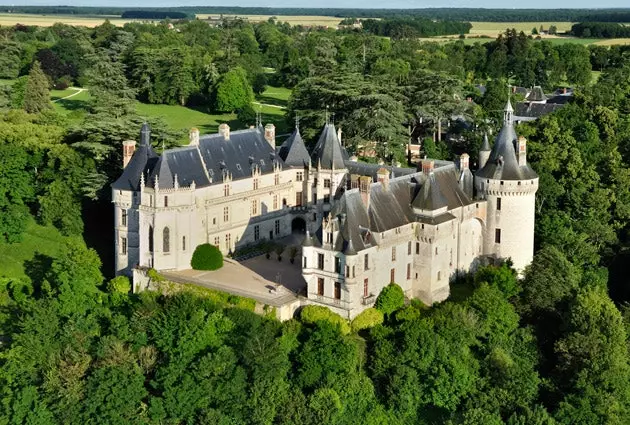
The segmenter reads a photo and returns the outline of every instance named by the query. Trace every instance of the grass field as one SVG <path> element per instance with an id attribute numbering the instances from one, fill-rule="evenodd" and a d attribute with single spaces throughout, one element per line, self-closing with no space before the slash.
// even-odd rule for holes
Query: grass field
<path id="1" fill-rule="evenodd" d="M 32 259 L 35 253 L 39 253 L 50 256 L 54 256 L 67 238 L 60 234 L 58 230 L 51 226 L 42 226 L 35 223 L 34 219 L 29 218 L 29 222 L 25 233 L 22 242 L 11 244 L 0 244 L 0 276 L 21 278 L 26 276 L 24 262 Z"/>
<path id="2" fill-rule="evenodd" d="M 128 22 L 132 22 L 135 20 L 122 19 L 118 17 L 101 15 L 95 16 L 59 15 L 16 14 L 8 13 L 0 14 L 0 26 L 13 26 L 17 24 L 39 26 L 47 27 L 59 22 L 64 24 L 78 26 L 95 27 L 101 25 L 107 18 L 113 25 L 121 26 Z"/>
<path id="3" fill-rule="evenodd" d="M 278 22 L 286 22 L 292 25 L 317 26 L 325 26 L 334 27 L 341 22 L 341 18 L 326 16 L 285 16 L 263 15 L 238 15 L 238 17 L 246 18 L 249 22 L 259 22 L 266 21 L 273 16 Z M 206 19 L 210 16 L 215 18 L 219 16 L 218 14 L 196 14 L 197 18 L 202 19 Z M 227 17 L 234 17 L 237 15 L 223 15 Z"/>
<path id="4" fill-rule="evenodd" d="M 571 22 L 471 22 L 472 26 L 470 33 L 471 36 L 480 35 L 484 35 L 492 37 L 496 37 L 499 34 L 505 32 L 505 30 L 514 28 L 518 31 L 522 31 L 530 35 L 532 30 L 535 26 L 539 30 L 542 24 L 544 29 L 548 29 L 552 25 L 556 25 L 558 32 L 562 33 L 570 30 L 573 23 Z"/>

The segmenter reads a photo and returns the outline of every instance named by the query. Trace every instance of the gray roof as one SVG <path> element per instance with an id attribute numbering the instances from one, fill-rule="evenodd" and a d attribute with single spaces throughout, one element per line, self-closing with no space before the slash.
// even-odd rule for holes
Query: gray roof
<path id="1" fill-rule="evenodd" d="M 316 167 L 319 163 L 325 169 L 330 169 L 332 168 L 341 169 L 345 168 L 345 162 L 348 158 L 347 152 L 342 148 L 336 133 L 334 125 L 335 124 L 327 123 L 324 128 L 317 143 L 314 148 L 311 157 L 313 163 Z"/>
<path id="2" fill-rule="evenodd" d="M 540 86 L 534 86 L 531 91 L 528 95 L 526 99 L 529 101 L 535 101 L 539 102 L 546 101 L 547 97 Z"/>
<path id="3" fill-rule="evenodd" d="M 370 236 L 371 231 L 377 233 L 399 227 L 414 222 L 438 224 L 454 219 L 453 215 L 447 212 L 431 217 L 415 214 L 412 203 L 421 203 L 423 209 L 433 210 L 447 206 L 447 211 L 474 202 L 461 189 L 458 182 L 459 173 L 453 164 L 434 169 L 430 177 L 420 172 L 395 178 L 390 181 L 387 187 L 380 183 L 370 184 L 370 193 L 369 208 L 366 208 L 359 189 L 346 190 L 334 205 L 329 216 L 338 221 L 334 224 L 339 231 L 338 237 L 334 242 L 334 250 L 351 255 L 373 245 L 374 241 Z M 317 232 L 321 235 L 322 229 Z"/>
<path id="4" fill-rule="evenodd" d="M 484 167 L 476 172 L 477 177 L 496 179 L 499 180 L 520 180 L 533 179 L 538 177 L 536 173 L 526 164 L 520 167 L 516 154 L 515 146 L 517 138 L 513 123 L 513 118 L 511 112 L 511 105 L 509 99 L 505 109 L 505 116 L 503 126 L 496 139 L 488 160 Z"/>
<path id="5" fill-rule="evenodd" d="M 484 136 L 482 145 L 480 151 L 491 151 L 491 150 L 487 134 L 488 133 L 484 133 Z"/>
<path id="6" fill-rule="evenodd" d="M 137 148 L 131 159 L 123 171 L 122 175 L 112 184 L 112 188 L 119 190 L 130 190 L 134 191 L 139 190 L 141 176 L 144 171 L 151 170 L 157 161 L 158 157 L 151 146 L 150 141 L 150 127 L 146 123 L 142 125 L 140 143 Z"/>
<path id="7" fill-rule="evenodd" d="M 374 182 L 377 180 L 377 171 L 381 168 L 387 169 L 391 174 L 393 171 L 393 177 L 399 177 L 399 176 L 412 174 L 418 171 L 414 168 L 397 167 L 385 165 L 373 164 L 347 160 L 345 163 L 345 168 L 347 168 L 349 174 L 355 174 L 363 176 L 371 176 Z"/>
<path id="8" fill-rule="evenodd" d="M 517 102 L 514 114 L 514 119 L 518 121 L 527 121 L 529 117 L 531 119 L 535 119 L 540 117 L 551 113 L 565 106 L 565 103 L 552 103 L 548 102 L 543 104 L 536 103 L 522 102 Z"/>
<path id="9" fill-rule="evenodd" d="M 306 148 L 298 128 L 297 127 L 285 142 L 280 147 L 279 154 L 284 162 L 285 166 L 296 167 L 302 167 L 310 164 L 310 156 Z"/>
<path id="10" fill-rule="evenodd" d="M 274 168 L 274 161 L 282 162 L 272 146 L 265 139 L 259 128 L 245 129 L 231 132 L 227 141 L 222 134 L 205 135 L 200 137 L 198 146 L 187 146 L 168 150 L 164 152 L 151 172 L 147 186 L 152 186 L 157 175 L 160 188 L 172 188 L 174 184 L 174 177 L 176 174 L 180 186 L 188 186 L 194 181 L 198 188 L 222 181 L 223 172 L 229 173 L 233 180 L 237 180 L 251 177 L 253 167 L 259 167 L 261 174 L 272 173 Z"/>

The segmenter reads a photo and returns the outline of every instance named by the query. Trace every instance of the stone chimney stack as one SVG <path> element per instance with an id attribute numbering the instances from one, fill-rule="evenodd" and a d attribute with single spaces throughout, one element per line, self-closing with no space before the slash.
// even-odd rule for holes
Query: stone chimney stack
<path id="1" fill-rule="evenodd" d="M 525 137 L 521 136 L 518 139 L 518 160 L 519 166 L 523 166 L 527 164 L 526 155 L 527 151 L 526 146 L 526 141 Z"/>
<path id="2" fill-rule="evenodd" d="M 275 125 L 270 123 L 270 124 L 265 125 L 265 129 L 264 127 L 265 132 L 264 137 L 271 146 L 271 147 L 275 149 L 276 145 L 275 138 Z"/>
<path id="3" fill-rule="evenodd" d="M 223 135 L 223 136 L 226 141 L 230 139 L 230 128 L 228 124 L 226 123 L 222 123 L 219 127 L 218 132 Z"/>
<path id="4" fill-rule="evenodd" d="M 385 190 L 388 190 L 389 186 L 389 172 L 386 168 L 382 167 L 377 170 L 377 181 L 380 182 L 383 186 Z"/>
<path id="5" fill-rule="evenodd" d="M 424 159 L 421 161 L 421 165 L 423 174 L 427 175 L 427 176 L 434 172 L 434 160 Z"/>
<path id="6" fill-rule="evenodd" d="M 359 179 L 359 189 L 361 196 L 363 202 L 367 210 L 369 208 L 370 192 L 370 186 L 372 182 L 371 177 L 367 176 L 361 176 Z"/>
<path id="7" fill-rule="evenodd" d="M 468 169 L 469 169 L 469 156 L 467 153 L 463 153 L 460 157 L 460 171 L 462 171 Z"/>
<path id="8" fill-rule="evenodd" d="M 136 141 L 132 140 L 125 140 L 127 141 L 123 141 L 123 170 L 127 166 L 133 155 L 135 151 L 136 145 Z"/>
<path id="9" fill-rule="evenodd" d="M 189 136 L 189 145 L 193 146 L 197 146 L 199 145 L 199 141 L 200 133 L 198 129 L 194 127 L 190 129 Z"/>

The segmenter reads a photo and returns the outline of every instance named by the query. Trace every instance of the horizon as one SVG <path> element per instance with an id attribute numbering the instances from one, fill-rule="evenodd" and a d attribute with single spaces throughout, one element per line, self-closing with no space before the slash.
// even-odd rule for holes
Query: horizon
<path id="1" fill-rule="evenodd" d="M 259 7 L 264 8 L 289 8 L 314 10 L 319 9 L 337 10 L 346 9 L 369 10 L 374 9 L 393 10 L 434 9 L 472 9 L 521 10 L 551 10 L 555 9 L 576 10 L 593 10 L 614 9 L 619 10 L 630 9 L 624 0 L 610 0 L 599 7 L 588 6 L 587 2 L 583 0 L 574 1 L 568 0 L 558 0 L 551 5 L 546 0 L 534 0 L 528 4 L 528 7 L 501 7 L 505 2 L 498 0 L 484 0 L 480 1 L 464 0 L 450 0 L 436 5 L 431 3 L 420 0 L 407 1 L 403 0 L 394 0 L 389 2 L 388 7 L 383 7 L 383 3 L 373 0 L 362 2 L 351 0 L 320 0 L 318 6 L 313 6 L 313 2 L 308 0 L 273 0 L 275 1 L 243 0 L 229 6 L 224 3 L 198 4 L 200 0 L 141 0 L 133 2 L 118 0 L 92 2 L 84 0 L 71 0 L 62 2 L 45 0 L 37 1 L 14 1 L 6 2 L 0 0 L 0 6 L 22 7 L 26 6 L 39 7 L 103 7 L 128 8 L 175 8 L 179 7 L 198 8 L 220 7 L 245 8 Z M 584 6 L 579 4 L 585 2 Z"/>

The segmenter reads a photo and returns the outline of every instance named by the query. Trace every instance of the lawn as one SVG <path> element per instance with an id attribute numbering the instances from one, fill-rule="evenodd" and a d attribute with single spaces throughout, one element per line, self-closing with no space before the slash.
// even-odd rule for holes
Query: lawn
<path id="1" fill-rule="evenodd" d="M 35 253 L 39 253 L 50 256 L 54 256 L 59 251 L 59 247 L 68 239 L 60 234 L 58 230 L 51 226 L 43 226 L 36 224 L 33 218 L 29 218 L 29 222 L 25 233 L 22 242 L 11 244 L 0 243 L 0 276 L 18 278 L 26 276 L 24 262 L 32 260 Z"/>

